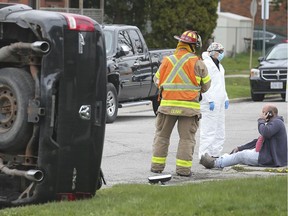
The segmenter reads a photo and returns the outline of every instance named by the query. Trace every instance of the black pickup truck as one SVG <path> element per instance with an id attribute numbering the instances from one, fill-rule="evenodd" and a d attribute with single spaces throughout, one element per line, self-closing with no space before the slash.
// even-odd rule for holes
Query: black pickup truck
<path id="1" fill-rule="evenodd" d="M 153 82 L 153 77 L 159 67 L 164 56 L 171 55 L 175 49 L 152 50 L 149 51 L 141 32 L 136 26 L 124 25 L 103 25 L 103 31 L 105 36 L 107 60 L 107 72 L 108 76 L 107 93 L 107 115 L 106 122 L 110 123 L 114 122 L 117 116 L 118 108 L 132 106 L 147 104 L 152 103 L 155 114 L 159 105 L 157 98 L 158 91 Z"/>
<path id="2" fill-rule="evenodd" d="M 101 163 L 105 131 L 107 84 L 105 43 L 104 36 L 101 26 L 95 21 L 85 16 L 73 14 L 34 10 L 26 5 L 16 4 L 0 4 L 0 208 L 6 206 L 15 206 L 52 200 L 74 199 L 92 197 L 101 186 Z"/>

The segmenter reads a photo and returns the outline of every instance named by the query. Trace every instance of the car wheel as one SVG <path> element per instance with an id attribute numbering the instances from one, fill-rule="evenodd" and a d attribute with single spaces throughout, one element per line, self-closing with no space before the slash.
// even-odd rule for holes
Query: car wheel
<path id="1" fill-rule="evenodd" d="M 253 101 L 263 101 L 264 99 L 265 94 L 255 94 L 251 92 L 251 97 Z"/>
<path id="2" fill-rule="evenodd" d="M 23 70 L 15 68 L 4 68 L 0 70 L 0 150 L 5 151 L 14 151 L 23 150 L 29 141 L 29 140 L 32 135 L 33 124 L 28 122 L 28 113 L 27 109 L 28 107 L 29 99 L 33 99 L 34 95 L 34 82 L 30 74 Z"/>
<path id="3" fill-rule="evenodd" d="M 160 101 L 158 101 L 158 96 L 154 97 L 152 100 L 152 104 L 153 110 L 155 115 L 157 115 L 157 111 L 160 104 Z"/>
<path id="4" fill-rule="evenodd" d="M 113 84 L 112 83 L 108 83 L 107 86 L 107 108 L 106 119 L 106 123 L 113 123 L 116 119 L 118 111 L 118 103 L 117 92 Z"/>

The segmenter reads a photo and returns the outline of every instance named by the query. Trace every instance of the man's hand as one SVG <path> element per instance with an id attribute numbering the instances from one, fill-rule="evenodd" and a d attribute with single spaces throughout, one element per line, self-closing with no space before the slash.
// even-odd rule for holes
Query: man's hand
<path id="1" fill-rule="evenodd" d="M 239 151 L 238 147 L 234 148 L 230 153 L 231 154 L 233 154 Z"/>

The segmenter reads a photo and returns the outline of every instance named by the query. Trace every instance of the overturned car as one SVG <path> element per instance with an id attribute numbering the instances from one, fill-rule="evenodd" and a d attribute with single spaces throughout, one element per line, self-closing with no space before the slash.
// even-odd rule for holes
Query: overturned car
<path id="1" fill-rule="evenodd" d="M 75 14 L 61 13 L 34 10 L 26 5 L 16 4 L 0 4 L 0 207 L 44 202 L 57 199 L 72 199 L 92 197 L 101 186 L 101 163 L 105 129 L 106 107 L 106 56 L 104 38 L 100 25 L 95 21 L 87 17 Z"/>

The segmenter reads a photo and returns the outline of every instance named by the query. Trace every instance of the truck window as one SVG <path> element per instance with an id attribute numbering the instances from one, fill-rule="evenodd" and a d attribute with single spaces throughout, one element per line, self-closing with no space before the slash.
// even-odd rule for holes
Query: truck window
<path id="1" fill-rule="evenodd" d="M 106 52 L 107 55 L 111 55 L 113 51 L 113 32 L 109 31 L 106 30 L 105 32 L 105 30 L 103 31 L 105 36 Z"/>
<path id="2" fill-rule="evenodd" d="M 130 56 L 134 54 L 132 42 L 131 41 L 127 31 L 120 31 L 118 35 L 118 47 L 119 51 L 121 47 L 123 45 L 125 45 L 129 47 L 129 53 L 125 56 Z"/>
<path id="3" fill-rule="evenodd" d="M 130 30 L 129 32 L 133 43 L 137 51 L 137 53 L 143 53 L 144 49 L 143 48 L 143 44 L 141 39 L 139 35 L 136 30 Z"/>

